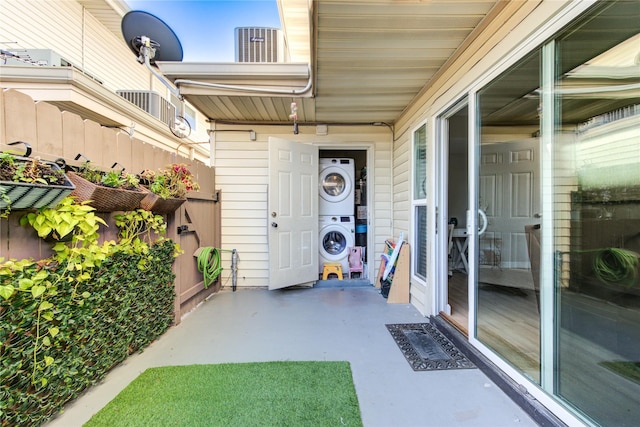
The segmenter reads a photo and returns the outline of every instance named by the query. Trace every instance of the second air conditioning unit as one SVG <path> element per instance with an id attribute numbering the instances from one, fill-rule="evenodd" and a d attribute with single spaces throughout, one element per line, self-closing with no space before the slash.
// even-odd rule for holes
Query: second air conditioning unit
<path id="1" fill-rule="evenodd" d="M 285 45 L 283 32 L 278 29 L 273 28 L 251 27 L 237 27 L 235 30 L 235 39 L 236 47 L 235 58 L 236 62 L 287 62 L 288 56 Z"/>
<path id="2" fill-rule="evenodd" d="M 170 126 L 173 124 L 176 114 L 176 109 L 174 105 L 158 93 L 153 91 L 131 90 L 118 90 L 116 93 L 153 116 Z"/>

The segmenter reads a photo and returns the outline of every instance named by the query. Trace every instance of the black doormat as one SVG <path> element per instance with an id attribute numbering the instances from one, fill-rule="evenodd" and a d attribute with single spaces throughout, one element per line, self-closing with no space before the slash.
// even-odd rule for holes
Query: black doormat
<path id="1" fill-rule="evenodd" d="M 435 326 L 430 323 L 418 323 L 414 324 L 387 324 L 386 326 L 407 360 L 414 371 L 442 370 L 453 369 L 466 369 L 475 368 L 475 365 L 450 342 Z"/>

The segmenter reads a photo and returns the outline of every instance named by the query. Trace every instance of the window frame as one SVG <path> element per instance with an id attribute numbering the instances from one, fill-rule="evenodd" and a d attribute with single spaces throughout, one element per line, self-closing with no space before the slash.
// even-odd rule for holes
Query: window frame
<path id="1" fill-rule="evenodd" d="M 426 286 L 428 276 L 427 235 L 428 220 L 427 201 L 428 177 L 427 161 L 428 147 L 428 124 L 426 119 L 417 125 L 412 131 L 411 140 L 411 160 L 410 191 L 411 217 L 412 244 L 414 248 L 412 252 L 413 258 L 411 273 L 413 278 L 420 283 Z M 419 218 L 418 211 L 421 207 L 424 211 L 424 233 L 420 233 Z M 421 147 L 424 158 L 419 158 L 418 151 Z M 419 270 L 421 265 L 424 265 L 424 272 Z M 422 187 L 424 194 L 418 193 Z M 418 175 L 419 169 L 422 169 L 422 174 Z M 422 178 L 422 183 L 416 182 Z M 420 136 L 424 139 L 419 141 Z"/>

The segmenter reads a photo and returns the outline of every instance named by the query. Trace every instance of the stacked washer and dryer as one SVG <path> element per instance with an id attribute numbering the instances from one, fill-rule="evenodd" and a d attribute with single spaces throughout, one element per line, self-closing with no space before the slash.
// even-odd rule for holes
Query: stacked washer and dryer
<path id="1" fill-rule="evenodd" d="M 349 273 L 348 257 L 349 253 L 349 248 L 355 246 L 355 222 L 354 218 L 355 202 L 355 164 L 354 159 L 346 158 L 320 158 L 319 163 L 319 259 L 320 274 L 322 273 L 324 262 L 338 262 L 342 263 L 343 278 Z"/>

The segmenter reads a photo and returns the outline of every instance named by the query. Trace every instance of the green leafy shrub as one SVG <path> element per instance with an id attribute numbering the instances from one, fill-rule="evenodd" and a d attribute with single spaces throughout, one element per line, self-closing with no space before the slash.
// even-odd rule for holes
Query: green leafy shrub
<path id="1" fill-rule="evenodd" d="M 36 262 L 29 260 L 10 260 L 0 265 L 0 425 L 39 425 L 61 409 L 64 404 L 104 377 L 109 370 L 132 353 L 141 350 L 163 333 L 172 324 L 174 296 L 172 263 L 177 247 L 171 240 L 161 238 L 151 245 L 136 239 L 126 242 L 108 242 L 98 245 L 97 223 L 90 209 L 64 202 L 61 206 L 73 211 L 79 214 L 81 219 L 73 228 L 71 242 L 56 244 L 53 258 Z M 43 216 L 36 214 L 25 220 L 41 232 L 50 225 L 45 219 L 55 217 L 53 212 Z M 158 217 L 146 218 L 157 225 Z M 92 227 L 82 232 L 79 224 Z M 133 212 L 130 217 L 140 220 Z M 146 272 L 140 275 L 141 266 Z M 68 230 L 66 222 L 62 229 Z"/>

